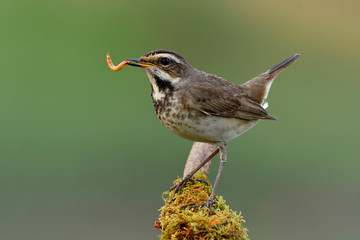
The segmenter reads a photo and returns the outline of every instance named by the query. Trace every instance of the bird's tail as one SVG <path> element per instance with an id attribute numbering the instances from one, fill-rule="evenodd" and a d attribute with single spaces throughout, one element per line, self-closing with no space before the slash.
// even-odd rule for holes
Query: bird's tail
<path id="1" fill-rule="evenodd" d="M 300 54 L 296 54 L 286 59 L 280 63 L 276 65 L 267 71 L 267 72 L 269 76 L 268 78 L 273 78 L 277 76 L 278 74 L 292 63 L 297 60 L 300 56 Z"/>
<path id="2" fill-rule="evenodd" d="M 260 104 L 264 104 L 265 100 L 266 99 L 272 83 L 275 78 L 278 74 L 292 63 L 296 61 L 300 56 L 300 54 L 295 54 L 276 65 L 267 71 L 248 81 L 240 85 L 245 89 L 245 90 L 250 97 L 258 103 Z"/>

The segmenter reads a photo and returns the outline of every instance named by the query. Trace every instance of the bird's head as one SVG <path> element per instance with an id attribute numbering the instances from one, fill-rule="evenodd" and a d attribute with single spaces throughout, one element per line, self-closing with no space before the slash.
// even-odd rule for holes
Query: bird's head
<path id="1" fill-rule="evenodd" d="M 120 64 L 119 63 L 118 67 L 113 66 L 109 54 L 108 57 L 108 61 L 110 68 L 115 71 L 120 70 L 123 66 L 128 65 L 137 67 L 142 68 L 150 81 L 153 90 L 152 95 L 155 100 L 162 100 L 166 94 L 170 93 L 175 88 L 177 83 L 178 83 L 189 74 L 190 74 L 193 69 L 191 65 L 179 54 L 173 51 L 169 50 L 155 50 L 145 54 L 137 59 L 128 59 Z"/>
<path id="2" fill-rule="evenodd" d="M 145 72 L 148 77 L 157 77 L 165 81 L 177 81 L 186 75 L 188 71 L 191 67 L 190 65 L 182 56 L 175 52 L 170 50 L 155 50 L 145 54 L 138 59 L 127 59 L 131 62 L 127 65 L 137 66 L 135 67 L 141 67 Z"/>

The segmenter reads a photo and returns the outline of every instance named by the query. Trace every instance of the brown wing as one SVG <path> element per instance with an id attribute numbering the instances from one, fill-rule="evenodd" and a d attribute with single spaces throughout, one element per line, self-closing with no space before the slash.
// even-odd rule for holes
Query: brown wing
<path id="1" fill-rule="evenodd" d="M 189 107 L 196 109 L 208 115 L 220 116 L 221 117 L 245 119 L 245 120 L 268 119 L 276 120 L 276 118 L 268 114 L 264 108 L 249 97 L 245 91 L 239 86 L 226 81 L 215 76 L 210 76 L 206 81 L 202 81 L 200 86 L 194 85 L 185 92 L 184 93 L 184 99 L 186 99 Z M 212 81 L 209 78 L 219 78 Z"/>

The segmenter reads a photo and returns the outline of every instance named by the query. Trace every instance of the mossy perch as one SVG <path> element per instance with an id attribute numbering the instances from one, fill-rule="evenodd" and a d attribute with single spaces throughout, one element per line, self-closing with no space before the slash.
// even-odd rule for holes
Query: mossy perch
<path id="1" fill-rule="evenodd" d="M 169 239 L 173 240 L 180 239 L 186 239 L 190 240 L 194 239 L 231 239 L 248 240 L 247 229 L 242 226 L 242 223 L 245 222 L 241 215 L 230 209 L 228 205 L 225 205 L 225 200 L 220 196 L 216 196 L 216 203 L 212 206 L 216 213 L 215 215 L 211 213 L 209 209 L 192 208 L 193 205 L 198 205 L 206 201 L 211 192 L 211 185 L 204 174 L 202 172 L 195 175 L 195 178 L 199 178 L 207 181 L 209 185 L 207 185 L 201 181 L 189 182 L 186 185 L 176 196 L 174 201 L 169 206 L 169 203 L 172 198 L 174 190 L 162 193 L 165 204 L 160 210 L 161 212 L 159 218 L 155 223 L 156 229 L 161 228 L 162 232 L 160 236 L 161 239 Z M 175 184 L 182 180 L 180 178 L 174 181 Z"/>

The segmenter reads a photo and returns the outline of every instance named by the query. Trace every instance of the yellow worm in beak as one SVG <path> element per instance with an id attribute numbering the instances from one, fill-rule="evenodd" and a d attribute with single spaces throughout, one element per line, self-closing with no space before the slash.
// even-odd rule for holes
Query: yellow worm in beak
<path id="1" fill-rule="evenodd" d="M 116 66 L 113 63 L 111 59 L 110 54 L 107 54 L 107 63 L 110 69 L 114 71 L 118 71 L 120 70 L 126 65 L 130 63 L 130 61 L 126 60 L 121 62 L 121 63 Z"/>

